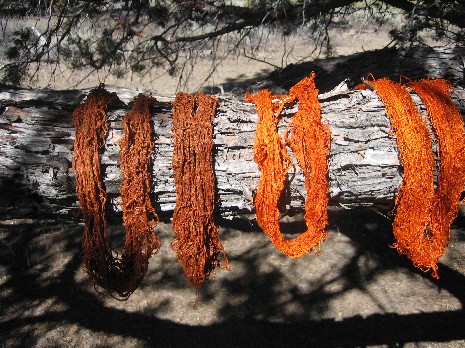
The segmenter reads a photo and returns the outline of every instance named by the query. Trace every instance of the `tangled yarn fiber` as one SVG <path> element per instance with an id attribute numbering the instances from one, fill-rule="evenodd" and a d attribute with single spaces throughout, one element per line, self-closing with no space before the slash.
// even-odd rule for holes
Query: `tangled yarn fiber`
<path id="1" fill-rule="evenodd" d="M 442 255 L 450 237 L 450 226 L 457 216 L 460 203 L 460 196 L 465 184 L 465 134 L 464 123 L 459 111 L 452 101 L 449 94 L 452 89 L 450 83 L 442 79 L 422 80 L 407 85 L 418 94 L 427 108 L 427 115 L 430 121 L 438 143 L 439 170 L 436 190 L 431 213 L 431 233 L 425 236 L 425 242 L 428 249 L 426 265 L 430 264 L 435 276 L 437 277 L 436 264 Z"/>
<path id="2" fill-rule="evenodd" d="M 221 243 L 213 217 L 215 194 L 215 181 L 212 156 L 213 144 L 213 133 L 212 122 L 218 101 L 214 97 L 199 93 L 195 97 L 186 93 L 178 92 L 173 105 L 173 156 L 172 163 L 176 192 L 176 204 L 173 215 L 172 226 L 178 237 L 172 242 L 172 248 L 176 251 L 179 262 L 182 264 L 185 274 L 191 283 L 198 289 L 204 281 L 221 264 L 218 258 L 219 253 L 223 251 L 225 263 L 223 268 L 229 269 L 228 261 Z"/>
<path id="3" fill-rule="evenodd" d="M 448 93 L 451 86 L 443 80 L 424 80 L 410 84 L 410 88 L 416 91 L 426 105 L 431 123 L 438 140 L 440 167 L 437 190 L 435 189 L 433 171 L 435 165 L 431 139 L 427 124 L 422 118 L 406 88 L 400 84 L 386 79 L 378 79 L 370 82 L 384 103 L 394 131 L 402 165 L 404 169 L 403 180 L 395 200 L 396 212 L 393 227 L 396 242 L 393 246 L 402 254 L 406 254 L 415 266 L 426 272 L 431 270 L 433 277 L 439 278 L 437 261 L 443 253 L 449 237 L 450 224 L 457 215 L 461 192 L 465 183 L 465 139 L 463 122 L 459 112 L 453 104 Z"/>
<path id="4" fill-rule="evenodd" d="M 131 256 L 135 261 L 136 274 L 145 274 L 148 266 L 148 261 L 151 255 L 159 250 L 160 243 L 154 231 L 154 227 L 158 224 L 158 217 L 152 205 L 150 198 L 151 176 L 152 169 L 151 160 L 154 147 L 153 134 L 151 123 L 150 106 L 156 102 L 155 98 L 139 94 L 134 103 L 132 110 L 127 113 L 123 119 L 124 137 L 121 142 L 120 163 L 123 179 L 121 190 L 123 217 L 126 228 L 126 236 L 124 249 L 126 254 Z"/>
<path id="5" fill-rule="evenodd" d="M 107 92 L 104 88 L 98 88 L 90 93 L 84 104 L 76 108 L 73 114 L 73 121 L 76 131 L 76 137 L 74 147 L 73 168 L 76 179 L 76 191 L 84 217 L 85 227 L 83 240 L 84 262 L 84 269 L 93 283 L 106 289 L 112 294 L 116 292 L 121 299 L 127 299 L 139 286 L 148 269 L 148 260 L 154 251 L 158 250 L 159 243 L 153 231 L 154 226 L 158 220 L 149 199 L 150 183 L 149 166 L 153 146 L 149 106 L 156 100 L 140 95 L 135 102 L 133 109 L 125 116 L 124 123 L 125 134 L 121 146 L 120 162 L 123 173 L 123 182 L 121 190 L 123 205 L 123 216 L 126 227 L 126 237 L 123 254 L 119 258 L 109 239 L 105 215 L 106 193 L 102 179 L 100 156 L 108 131 L 108 124 L 106 114 L 109 106 L 118 100 L 116 94 Z"/>
<path id="6" fill-rule="evenodd" d="M 246 94 L 246 101 L 255 103 L 258 114 L 258 122 L 254 142 L 254 159 L 259 168 L 261 173 L 255 198 L 256 215 L 258 224 L 269 237 L 274 245 L 287 256 L 297 258 L 309 252 L 327 238 L 324 230 L 328 222 L 327 210 L 329 186 L 327 176 L 328 172 L 327 157 L 330 151 L 330 130 L 328 126 L 322 123 L 320 105 L 317 98 L 318 94 L 314 81 L 314 72 L 310 77 L 304 79 L 291 88 L 289 96 L 281 95 L 272 95 L 267 89 L 253 95 Z M 284 107 L 299 100 L 299 110 L 293 117 L 286 131 L 285 141 L 289 144 L 297 159 L 299 165 L 304 172 L 307 195 L 305 206 L 305 218 L 307 230 L 296 238 L 291 240 L 286 239 L 280 229 L 278 203 L 284 188 L 287 174 L 293 165 L 293 161 L 288 152 L 284 141 L 278 133 L 277 128 L 280 115 Z"/>

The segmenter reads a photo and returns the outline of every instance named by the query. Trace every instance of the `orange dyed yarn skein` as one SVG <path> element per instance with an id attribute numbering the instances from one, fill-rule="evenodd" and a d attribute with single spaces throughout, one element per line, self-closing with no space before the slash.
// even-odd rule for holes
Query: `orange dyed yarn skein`
<path id="1" fill-rule="evenodd" d="M 255 198 L 255 205 L 257 221 L 259 225 L 269 237 L 274 245 L 287 256 L 297 258 L 309 252 L 327 238 L 324 230 L 327 224 L 328 183 L 327 178 L 328 168 L 327 159 L 330 149 L 330 128 L 322 123 L 320 106 L 318 100 L 318 91 L 315 87 L 313 72 L 310 77 L 303 80 L 290 89 L 290 96 L 273 96 L 266 89 L 254 95 L 246 94 L 246 102 L 253 102 L 256 106 L 258 114 L 258 121 L 254 144 L 254 159 L 259 167 L 261 173 Z M 277 126 L 281 112 L 287 104 L 293 103 L 297 98 L 299 102 L 299 108 L 288 127 L 286 139 L 294 153 L 305 175 L 305 183 L 307 191 L 307 197 L 305 205 L 305 218 L 307 230 L 296 238 L 291 240 L 286 239 L 281 232 L 279 224 L 279 216 L 278 203 L 283 190 L 287 174 L 294 163 L 288 153 L 284 142 L 278 133 Z"/>
<path id="2" fill-rule="evenodd" d="M 437 257 L 433 253 L 431 241 L 438 238 L 431 229 L 430 217 L 435 197 L 433 170 L 435 164 L 432 149 L 432 143 L 428 129 L 406 88 L 397 83 L 385 78 L 377 80 L 370 81 L 385 105 L 396 139 L 401 162 L 404 170 L 402 182 L 395 200 L 396 214 L 393 225 L 393 231 L 397 242 L 393 246 L 402 254 L 406 254 L 411 260 L 415 266 L 425 271 L 432 270 L 433 276 L 437 278 Z"/>
<path id="3" fill-rule="evenodd" d="M 223 251 L 225 263 L 224 268 L 229 269 L 228 261 L 221 243 L 213 218 L 215 191 L 215 183 L 212 154 L 213 146 L 213 133 L 212 122 L 217 103 L 217 98 L 200 93 L 194 97 L 186 93 L 178 92 L 173 103 L 173 129 L 174 145 L 172 164 L 176 189 L 176 204 L 173 216 L 172 225 L 177 237 L 172 243 L 172 248 L 176 251 L 179 262 L 183 265 L 184 273 L 195 287 L 199 288 L 204 281 L 220 264 L 218 257 L 219 253 Z"/>
<path id="4" fill-rule="evenodd" d="M 449 94 L 452 87 L 449 82 L 442 79 L 424 80 L 410 83 L 408 86 L 418 94 L 427 108 L 427 114 L 432 126 L 438 142 L 438 156 L 440 163 L 437 184 L 431 215 L 431 233 L 425 237 L 428 244 L 429 263 L 436 264 L 442 255 L 450 237 L 450 226 L 457 216 L 460 203 L 460 196 L 465 184 L 465 134 L 464 123 L 459 111 L 452 101 Z"/>
<path id="5" fill-rule="evenodd" d="M 106 114 L 108 107 L 118 99 L 115 93 L 110 93 L 101 87 L 90 93 L 84 104 L 76 108 L 73 114 L 73 121 L 76 131 L 76 136 L 74 146 L 73 167 L 76 179 L 76 192 L 84 216 L 85 228 L 83 240 L 84 268 L 89 278 L 93 283 L 106 289 L 111 293 L 115 292 L 123 299 L 127 299 L 137 288 L 147 272 L 149 256 L 158 249 L 159 243 L 152 229 L 157 220 L 148 195 L 150 188 L 149 164 L 153 145 L 151 135 L 149 106 L 155 99 L 139 96 L 134 105 L 133 110 L 128 113 L 124 119 L 125 135 L 121 145 L 121 156 L 120 160 L 123 173 L 122 195 L 124 220 L 127 228 L 124 252 L 119 259 L 109 239 L 105 214 L 106 193 L 102 179 L 100 160 L 100 156 L 108 131 L 108 124 Z"/>

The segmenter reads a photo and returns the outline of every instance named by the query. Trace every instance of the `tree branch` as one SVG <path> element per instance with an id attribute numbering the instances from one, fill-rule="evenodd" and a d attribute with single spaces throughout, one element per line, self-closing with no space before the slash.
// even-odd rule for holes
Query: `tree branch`
<path id="1" fill-rule="evenodd" d="M 228 25 L 218 30 L 203 34 L 192 36 L 177 37 L 173 40 L 169 40 L 169 42 L 191 42 L 200 41 L 206 39 L 210 39 L 224 35 L 232 32 L 239 31 L 247 27 L 252 26 L 256 26 L 257 24 L 256 22 L 248 21 L 243 21 L 238 23 L 236 22 Z"/>

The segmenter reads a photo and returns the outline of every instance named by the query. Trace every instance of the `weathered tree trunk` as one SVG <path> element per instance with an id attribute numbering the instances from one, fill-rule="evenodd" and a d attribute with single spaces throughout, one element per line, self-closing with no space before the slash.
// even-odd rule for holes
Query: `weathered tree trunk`
<path id="1" fill-rule="evenodd" d="M 78 203 L 75 195 L 74 176 L 71 166 L 75 133 L 71 120 L 72 110 L 85 98 L 85 91 L 36 91 L 19 89 L 0 91 L 1 114 L 0 122 L 0 215 L 7 216 L 30 214 L 79 214 Z M 390 134 L 390 124 L 383 105 L 375 93 L 369 90 L 350 92 L 343 83 L 337 89 L 320 97 L 323 118 L 330 126 L 332 135 L 331 150 L 329 161 L 330 204 L 354 207 L 391 204 L 401 180 L 401 172 L 396 145 Z M 253 211 L 253 198 L 259 176 L 258 168 L 253 159 L 253 145 L 257 116 L 254 106 L 231 97 L 220 96 L 218 109 L 214 122 L 214 158 L 218 197 L 217 210 L 225 214 L 248 213 Z M 159 102 L 153 109 L 153 120 L 155 139 L 153 170 L 153 199 L 158 212 L 170 214 L 174 208 L 176 198 L 171 165 L 172 148 L 171 127 L 171 98 L 158 97 Z M 119 186 L 121 178 L 118 166 L 119 144 L 122 137 L 122 118 L 129 109 L 129 105 L 123 105 L 109 112 L 110 130 L 102 158 L 109 204 L 108 211 L 119 212 Z M 282 199 L 282 209 L 302 211 L 306 194 L 301 169 L 296 165 L 295 170 L 290 173 L 288 188 Z M 114 90 L 123 102 L 130 103 L 139 92 L 120 89 Z M 457 88 L 452 97 L 463 113 L 465 91 Z M 298 106 L 285 112 L 280 123 L 282 133 Z M 418 107 L 423 108 L 417 97 Z"/>

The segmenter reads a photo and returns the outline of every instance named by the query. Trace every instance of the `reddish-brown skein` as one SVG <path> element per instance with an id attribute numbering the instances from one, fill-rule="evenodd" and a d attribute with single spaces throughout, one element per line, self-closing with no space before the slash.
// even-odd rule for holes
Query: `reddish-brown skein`
<path id="1" fill-rule="evenodd" d="M 218 257 L 219 253 L 224 252 L 213 217 L 215 194 L 215 180 L 213 170 L 213 134 L 212 121 L 215 113 L 217 102 L 215 97 L 199 93 L 195 97 L 179 91 L 173 104 L 173 155 L 172 164 L 176 189 L 176 204 L 173 216 L 172 225 L 177 237 L 172 243 L 172 248 L 176 251 L 179 262 L 183 265 L 185 275 L 195 287 L 199 288 L 204 281 L 220 264 Z M 224 255 L 225 264 L 224 268 L 229 269 L 227 257 Z"/>
<path id="2" fill-rule="evenodd" d="M 106 113 L 110 104 L 118 100 L 116 94 L 111 94 L 101 87 L 90 93 L 84 104 L 76 108 L 73 114 L 73 121 L 76 131 L 76 137 L 74 147 L 73 168 L 76 179 L 76 192 L 84 216 L 85 228 L 83 240 L 84 268 L 89 278 L 93 283 L 106 289 L 112 294 L 116 293 L 122 299 L 128 298 L 137 288 L 147 272 L 148 260 L 153 252 L 158 249 L 158 241 L 152 229 L 158 220 L 149 200 L 150 183 L 149 166 L 151 153 L 153 148 L 149 106 L 156 100 L 141 96 L 135 101 L 134 107 L 126 116 L 124 120 L 125 135 L 121 145 L 121 155 L 120 160 L 123 173 L 122 195 L 124 220 L 127 228 L 124 252 L 119 258 L 109 239 L 105 214 L 106 193 L 102 179 L 100 156 L 108 131 L 108 125 Z"/>

